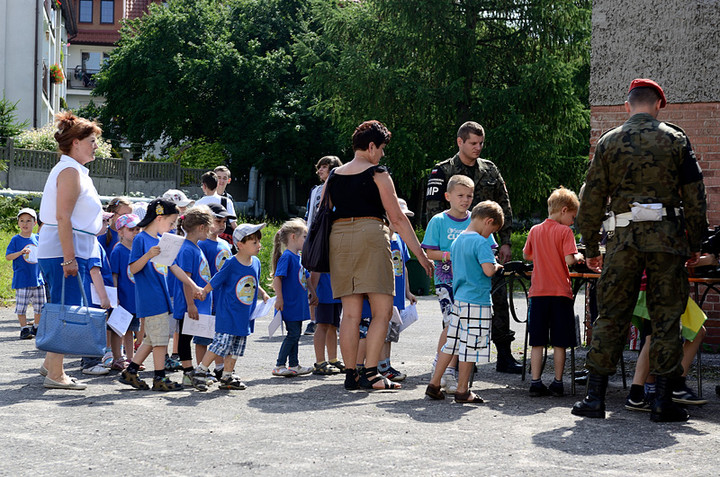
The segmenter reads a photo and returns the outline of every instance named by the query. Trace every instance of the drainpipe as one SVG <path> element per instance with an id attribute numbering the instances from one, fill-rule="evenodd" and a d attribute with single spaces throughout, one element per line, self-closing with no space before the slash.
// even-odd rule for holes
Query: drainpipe
<path id="1" fill-rule="evenodd" d="M 36 128 L 38 127 L 37 111 L 38 107 L 38 48 L 39 26 L 39 5 L 41 0 L 36 0 L 36 9 L 35 20 L 34 63 L 33 72 L 34 84 L 33 107 L 33 127 Z"/>

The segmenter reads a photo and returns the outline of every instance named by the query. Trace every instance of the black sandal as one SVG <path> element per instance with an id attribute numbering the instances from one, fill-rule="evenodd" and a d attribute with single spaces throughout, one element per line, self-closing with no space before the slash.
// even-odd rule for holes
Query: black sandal
<path id="1" fill-rule="evenodd" d="M 347 368 L 345 371 L 345 379 L 344 386 L 346 390 L 355 390 L 359 389 L 359 385 L 358 380 L 359 377 L 356 369 Z"/>
<path id="2" fill-rule="evenodd" d="M 381 375 L 378 375 L 377 367 L 369 367 L 364 370 L 363 374 L 360 374 L 358 382 L 359 387 L 368 390 L 400 390 L 402 386 L 389 380 Z M 377 388 L 373 386 L 380 381 L 384 383 L 384 388 Z"/>

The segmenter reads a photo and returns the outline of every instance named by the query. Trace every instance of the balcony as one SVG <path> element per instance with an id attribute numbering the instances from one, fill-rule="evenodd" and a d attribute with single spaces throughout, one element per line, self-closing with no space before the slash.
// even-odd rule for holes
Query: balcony
<path id="1" fill-rule="evenodd" d="M 83 90 L 92 90 L 95 86 L 95 82 L 94 75 L 100 70 L 94 69 L 83 69 L 81 65 L 77 65 L 76 67 L 67 69 L 66 71 L 67 85 L 68 89 Z"/>

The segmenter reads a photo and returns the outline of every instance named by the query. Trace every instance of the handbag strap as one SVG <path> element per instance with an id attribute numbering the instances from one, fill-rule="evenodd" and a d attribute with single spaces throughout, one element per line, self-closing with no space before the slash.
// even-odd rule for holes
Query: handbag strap
<path id="1" fill-rule="evenodd" d="M 81 293 L 84 306 L 88 309 L 88 316 L 89 312 L 90 304 L 87 298 L 82 281 L 78 270 L 78 272 L 76 275 Z M 61 304 L 64 308 L 65 304 L 65 289 L 66 277 L 63 277 L 62 283 L 61 294 Z"/>
<path id="2" fill-rule="evenodd" d="M 325 183 L 324 188 L 323 197 L 321 203 L 318 205 L 327 207 L 330 211 L 333 209 L 330 197 L 329 184 L 334 175 L 334 169 L 330 171 L 328 178 Z"/>

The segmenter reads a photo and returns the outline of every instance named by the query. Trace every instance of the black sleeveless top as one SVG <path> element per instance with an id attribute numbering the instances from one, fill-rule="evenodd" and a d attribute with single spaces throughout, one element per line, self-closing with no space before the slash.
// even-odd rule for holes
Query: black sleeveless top
<path id="1" fill-rule="evenodd" d="M 351 175 L 333 174 L 329 182 L 329 188 L 330 198 L 334 207 L 333 214 L 333 219 L 357 217 L 375 217 L 387 221 L 386 213 L 381 200 L 379 191 L 374 179 L 374 173 L 387 172 L 387 168 L 383 166 L 373 166 L 360 173 Z"/>

